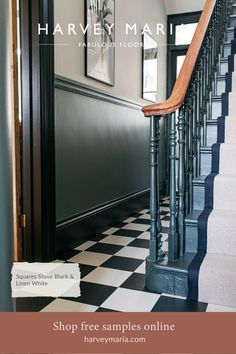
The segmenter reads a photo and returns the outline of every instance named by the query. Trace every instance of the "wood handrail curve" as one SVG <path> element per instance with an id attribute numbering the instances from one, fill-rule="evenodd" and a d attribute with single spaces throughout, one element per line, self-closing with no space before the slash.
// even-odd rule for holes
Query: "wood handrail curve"
<path id="1" fill-rule="evenodd" d="M 217 0 L 207 0 L 202 13 L 197 27 L 192 41 L 190 45 L 184 62 L 179 75 L 174 86 L 171 96 L 165 101 L 161 103 L 158 103 L 145 106 L 142 110 L 146 117 L 155 116 L 161 116 L 169 114 L 174 112 L 181 107 L 185 99 L 192 75 L 203 43 Z"/>

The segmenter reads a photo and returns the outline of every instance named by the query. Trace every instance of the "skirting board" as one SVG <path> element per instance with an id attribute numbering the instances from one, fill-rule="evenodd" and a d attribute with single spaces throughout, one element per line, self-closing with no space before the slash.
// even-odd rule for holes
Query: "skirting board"
<path id="1" fill-rule="evenodd" d="M 100 208 L 87 215 L 82 215 L 75 219 L 69 220 L 57 225 L 56 230 L 56 255 L 63 253 L 72 248 L 76 247 L 81 240 L 87 241 L 96 235 L 103 232 L 107 229 L 122 221 L 127 217 L 139 210 L 149 208 L 150 198 L 149 190 L 145 190 L 138 193 L 119 200 L 115 203 L 109 204 L 103 208 Z M 164 196 L 164 185 L 161 185 L 161 195 Z"/>

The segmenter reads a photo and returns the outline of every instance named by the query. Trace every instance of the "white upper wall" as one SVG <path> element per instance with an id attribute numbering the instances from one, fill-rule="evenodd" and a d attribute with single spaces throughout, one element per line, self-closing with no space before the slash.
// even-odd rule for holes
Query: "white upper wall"
<path id="1" fill-rule="evenodd" d="M 201 11 L 203 8 L 205 4 L 206 0 L 164 0 L 164 4 L 166 9 L 167 14 L 174 14 L 188 12 L 192 12 Z M 156 0 L 158 1 L 160 0 Z"/>
<path id="2" fill-rule="evenodd" d="M 142 48 L 116 48 L 115 55 L 115 86 L 111 87 L 88 78 L 85 75 L 85 48 L 78 48 L 78 42 L 84 42 L 84 37 L 81 31 L 78 36 L 71 36 L 56 34 L 55 40 L 55 73 L 90 85 L 106 91 L 116 96 L 121 96 L 142 103 L 146 102 L 141 99 L 142 85 Z M 158 22 L 164 25 L 166 30 L 167 18 L 163 0 L 118 0 L 116 3 L 115 20 L 116 30 L 116 43 L 125 42 L 142 42 L 141 30 L 147 22 L 154 31 Z M 55 16 L 54 23 L 59 23 L 64 26 L 69 23 L 80 24 L 84 24 L 84 0 L 54 0 L 55 12 Z M 166 97 L 166 46 L 167 36 L 152 34 L 159 44 L 158 51 L 158 101 L 163 101 Z M 133 24 L 137 23 L 139 32 L 137 36 L 131 35 L 127 38 L 125 35 L 125 23 Z M 70 44 L 65 46 L 59 44 Z"/>

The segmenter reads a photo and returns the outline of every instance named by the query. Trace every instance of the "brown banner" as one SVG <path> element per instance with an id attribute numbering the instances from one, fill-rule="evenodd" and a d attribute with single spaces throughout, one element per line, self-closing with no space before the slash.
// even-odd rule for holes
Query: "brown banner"
<path id="1" fill-rule="evenodd" d="M 205 353 L 210 354 L 236 354 L 236 314 L 216 313 L 197 314 L 193 313 L 153 313 L 149 314 L 127 313 L 107 313 L 103 314 L 79 313 L 74 314 L 56 313 L 1 313 L 0 318 L 0 353 L 55 353 L 59 354 L 76 353 L 146 353 L 201 354 Z"/>

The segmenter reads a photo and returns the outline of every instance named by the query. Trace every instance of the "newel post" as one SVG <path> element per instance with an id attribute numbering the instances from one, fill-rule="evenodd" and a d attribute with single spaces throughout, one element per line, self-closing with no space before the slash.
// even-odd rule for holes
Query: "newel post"
<path id="1" fill-rule="evenodd" d="M 151 219 L 150 242 L 150 250 L 149 261 L 154 262 L 161 261 L 164 257 L 164 252 L 162 251 L 161 230 L 162 229 L 160 216 L 159 203 L 160 196 L 159 177 L 159 152 L 160 130 L 160 121 L 161 117 L 157 116 L 152 116 L 150 119 L 150 215 Z"/>

